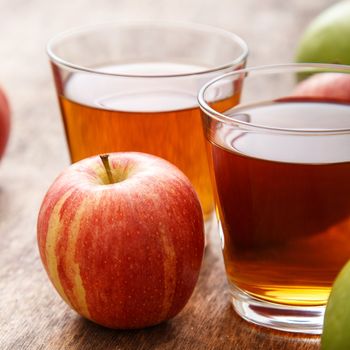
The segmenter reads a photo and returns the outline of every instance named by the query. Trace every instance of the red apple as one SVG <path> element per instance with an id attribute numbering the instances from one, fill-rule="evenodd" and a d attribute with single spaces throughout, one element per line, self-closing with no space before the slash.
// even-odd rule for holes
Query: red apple
<path id="1" fill-rule="evenodd" d="M 151 326 L 171 318 L 181 311 L 192 294 L 198 277 L 204 250 L 204 228 L 200 204 L 192 185 L 182 172 L 165 160 L 146 154 L 130 152 L 110 154 L 109 158 L 92 157 L 73 164 L 54 181 L 43 200 L 37 222 L 37 237 L 42 262 L 53 284 L 63 299 L 81 315 L 97 323 L 108 327 L 124 329 Z"/>
<path id="2" fill-rule="evenodd" d="M 0 160 L 2 157 L 8 140 L 10 127 L 10 115 L 9 106 L 6 98 L 2 90 L 0 88 Z"/>
<path id="3" fill-rule="evenodd" d="M 298 84 L 293 94 L 294 96 L 313 97 L 325 99 L 335 100 L 339 100 L 345 102 L 350 102 L 350 74 L 342 73 L 318 73 L 306 79 Z"/>

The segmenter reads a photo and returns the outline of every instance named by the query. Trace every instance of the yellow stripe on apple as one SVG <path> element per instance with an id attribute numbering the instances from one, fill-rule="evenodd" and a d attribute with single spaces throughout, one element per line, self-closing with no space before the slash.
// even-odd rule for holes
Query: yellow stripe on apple
<path id="1" fill-rule="evenodd" d="M 67 191 L 63 196 L 57 203 L 53 208 L 50 216 L 49 217 L 49 221 L 45 243 L 45 251 L 44 255 L 45 257 L 44 264 L 51 281 L 62 298 L 71 306 L 70 302 L 63 289 L 60 279 L 57 266 L 58 266 L 57 261 L 58 257 L 56 255 L 56 245 L 59 234 L 61 230 L 61 223 L 59 218 L 59 214 L 64 203 L 71 193 Z"/>
<path id="2" fill-rule="evenodd" d="M 67 234 L 67 243 L 66 252 L 64 257 L 64 261 L 66 273 L 66 277 L 70 280 L 73 287 L 68 295 L 69 300 L 71 305 L 75 309 L 81 314 L 88 318 L 91 317 L 87 307 L 85 291 L 81 277 L 79 264 L 77 263 L 75 258 L 77 246 L 77 237 L 79 233 L 80 223 L 83 218 L 86 204 L 86 198 L 76 210 L 76 213 L 71 223 L 68 227 Z"/>
<path id="3" fill-rule="evenodd" d="M 169 238 L 166 234 L 165 229 L 161 224 L 159 230 L 161 233 L 162 245 L 164 250 L 163 257 L 164 281 L 164 295 L 162 309 L 162 313 L 159 318 L 166 318 L 166 316 L 169 312 L 171 308 L 176 287 L 176 281 L 174 277 L 176 274 L 176 254 L 174 250 L 174 246 Z"/>

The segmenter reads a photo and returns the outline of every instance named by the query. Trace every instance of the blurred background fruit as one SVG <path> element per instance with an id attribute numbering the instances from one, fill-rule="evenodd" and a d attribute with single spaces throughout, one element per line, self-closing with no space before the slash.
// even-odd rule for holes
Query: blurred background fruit
<path id="1" fill-rule="evenodd" d="M 294 95 L 321 98 L 327 99 L 338 100 L 345 102 L 350 102 L 350 74 L 334 73 L 319 73 L 312 76 L 304 80 L 298 84 L 294 92 Z"/>
<path id="2" fill-rule="evenodd" d="M 0 159 L 1 159 L 4 153 L 8 139 L 9 135 L 10 125 L 10 116 L 9 105 L 4 93 L 0 88 Z"/>
<path id="3" fill-rule="evenodd" d="M 297 62 L 316 62 L 323 63 L 350 64 L 350 1 L 342 1 L 328 8 L 314 19 L 305 30 L 300 40 L 297 48 L 296 59 Z"/>
<path id="4" fill-rule="evenodd" d="M 321 343 L 321 350 L 333 350 L 350 349 L 350 334 L 349 330 L 350 320 L 350 262 L 348 262 L 339 274 L 333 286 L 328 302 L 325 317 L 323 333 Z"/>

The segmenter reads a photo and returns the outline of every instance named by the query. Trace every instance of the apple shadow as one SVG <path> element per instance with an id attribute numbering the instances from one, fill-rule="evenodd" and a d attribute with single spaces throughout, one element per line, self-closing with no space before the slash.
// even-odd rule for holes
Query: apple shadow
<path id="1" fill-rule="evenodd" d="M 72 321 L 75 335 L 73 341 L 69 345 L 69 349 L 82 349 L 87 350 L 99 348 L 106 350 L 118 348 L 123 350 L 132 349 L 150 349 L 181 348 L 181 344 L 185 347 L 183 335 L 184 331 L 180 329 L 185 325 L 179 320 L 168 321 L 159 325 L 137 330 L 116 330 L 103 327 L 81 317 L 77 316 Z M 317 336 L 283 332 L 262 327 L 249 323 L 239 317 L 235 312 L 229 303 L 223 311 L 222 317 L 217 320 L 216 327 L 212 329 L 210 326 L 208 330 L 215 341 L 213 344 L 202 344 L 201 348 L 206 349 L 245 349 L 244 345 L 248 338 L 249 343 L 252 348 L 260 349 L 263 343 L 265 348 L 274 349 L 282 349 L 297 350 L 308 344 L 309 348 L 319 349 L 320 336 Z M 177 348 L 175 337 L 180 341 Z M 203 330 L 198 332 L 198 337 L 200 337 Z M 218 325 L 222 324 L 222 330 Z M 185 341 L 189 345 L 191 344 Z"/>
<path id="2" fill-rule="evenodd" d="M 173 340 L 175 335 L 174 326 L 171 320 L 158 325 L 142 329 L 128 330 L 119 330 L 107 328 L 99 325 L 93 322 L 76 315 L 72 321 L 71 327 L 74 329 L 74 336 L 71 343 L 69 349 L 77 349 L 92 350 L 97 348 L 106 350 L 119 348 L 117 349 L 132 349 L 136 348 L 137 344 L 142 344 L 142 349 L 162 349 L 165 345 Z"/>

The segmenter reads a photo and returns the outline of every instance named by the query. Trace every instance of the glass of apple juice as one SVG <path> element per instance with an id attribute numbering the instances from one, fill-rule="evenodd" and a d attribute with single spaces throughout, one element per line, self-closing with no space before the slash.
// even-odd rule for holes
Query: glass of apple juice
<path id="1" fill-rule="evenodd" d="M 311 64 L 295 64 L 248 68 L 224 75 L 209 82 L 200 90 L 199 99 L 204 123 L 217 212 L 219 220 L 225 266 L 234 308 L 244 319 L 263 326 L 287 331 L 317 334 L 321 332 L 325 307 L 333 282 L 337 274 L 350 257 L 350 66 Z M 221 111 L 212 103 L 214 96 L 241 95 L 239 105 Z"/>
<path id="2" fill-rule="evenodd" d="M 74 29 L 54 37 L 48 44 L 48 52 L 51 63 L 70 155 L 72 162 L 97 154 L 111 152 L 134 151 L 149 153 L 164 158 L 174 164 L 184 172 L 191 181 L 200 199 L 208 232 L 213 222 L 213 199 L 200 112 L 196 97 L 200 87 L 215 76 L 236 70 L 245 66 L 248 53 L 247 44 L 235 34 L 221 29 L 193 23 L 156 21 L 129 22 L 109 23 Z M 215 99 L 215 105 L 218 110 L 230 108 L 236 104 L 238 97 L 231 95 L 221 100 Z"/>

